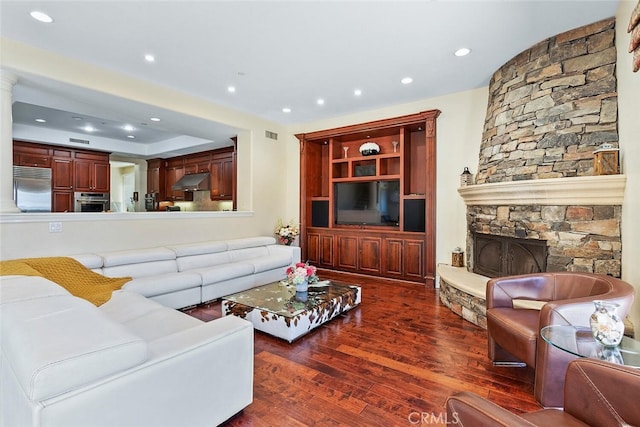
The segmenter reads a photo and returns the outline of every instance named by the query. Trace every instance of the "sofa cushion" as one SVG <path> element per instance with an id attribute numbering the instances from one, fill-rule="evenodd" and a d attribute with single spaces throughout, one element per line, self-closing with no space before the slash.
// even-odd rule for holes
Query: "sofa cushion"
<path id="1" fill-rule="evenodd" d="M 139 277 L 133 279 L 123 286 L 123 289 L 135 292 L 147 297 L 151 297 L 192 288 L 199 287 L 202 283 L 202 276 L 196 272 L 172 272 L 153 276 Z"/>
<path id="2" fill-rule="evenodd" d="M 65 295 L 71 295 L 66 289 L 42 277 L 32 276 L 0 276 L 0 305 L 3 304 L 22 301 L 31 299 Z"/>
<path id="3" fill-rule="evenodd" d="M 249 276 L 253 274 L 255 268 L 253 264 L 249 263 L 233 263 L 229 264 L 225 264 L 206 269 L 195 270 L 202 276 L 202 285 L 204 286 L 244 276 Z"/>
<path id="4" fill-rule="evenodd" d="M 268 248 L 264 246 L 259 247 L 255 247 L 239 249 L 229 251 L 229 255 L 232 263 L 233 262 L 245 261 L 257 258 L 269 256 Z"/>
<path id="5" fill-rule="evenodd" d="M 147 341 L 149 341 L 184 330 L 201 325 L 202 321 L 174 309 L 169 308 L 150 300 L 139 294 L 125 290 L 115 291 L 109 302 L 103 304 L 100 308 L 109 318 L 126 326 L 129 330 Z"/>
<path id="6" fill-rule="evenodd" d="M 287 267 L 291 265 L 291 256 L 286 254 L 279 254 L 277 255 L 271 255 L 250 260 L 247 262 L 251 262 L 254 266 L 254 272 L 259 273 L 265 271 L 281 268 L 284 276 Z"/>
<path id="7" fill-rule="evenodd" d="M 213 253 L 187 256 L 181 256 L 176 260 L 179 271 L 183 271 L 204 268 L 229 263 L 231 260 L 230 256 L 228 252 L 221 252 L 217 253 Z"/>
<path id="8" fill-rule="evenodd" d="M 260 237 L 254 237 L 238 239 L 230 240 L 227 241 L 227 250 L 231 251 L 232 250 L 262 246 L 275 245 L 276 241 L 275 237 L 258 236 Z"/>
<path id="9" fill-rule="evenodd" d="M 122 265 L 135 264 L 166 260 L 175 260 L 176 256 L 175 252 L 170 249 L 163 247 L 156 247 L 158 248 L 140 249 L 102 253 L 98 254 L 103 258 L 103 267 L 110 267 Z"/>
<path id="10" fill-rule="evenodd" d="M 116 277 L 127 276 L 135 278 L 150 276 L 158 276 L 177 272 L 177 264 L 175 260 L 162 260 L 158 261 L 154 261 L 135 263 L 102 268 L 103 274 L 108 277 Z"/>
<path id="11" fill-rule="evenodd" d="M 81 298 L 63 295 L 28 300 L 17 304 L 8 304 L 0 306 L 3 324 L 2 349 L 6 354 L 5 361 L 10 361 L 16 377 L 30 400 L 41 400 L 61 394 L 142 363 L 148 358 L 146 342 L 126 329 L 126 327 L 111 320 L 95 306 Z"/>
<path id="12" fill-rule="evenodd" d="M 171 249 L 175 252 L 177 257 L 181 257 L 188 256 L 223 252 L 227 250 L 227 243 L 223 241 L 210 241 L 208 242 L 204 242 L 188 244 L 176 245 L 169 246 L 169 249 Z"/>

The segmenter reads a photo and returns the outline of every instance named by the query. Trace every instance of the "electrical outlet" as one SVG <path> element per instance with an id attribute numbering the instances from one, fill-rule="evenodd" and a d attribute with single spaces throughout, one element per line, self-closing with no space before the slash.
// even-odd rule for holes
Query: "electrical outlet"
<path id="1" fill-rule="evenodd" d="M 63 227 L 62 222 L 50 222 L 49 225 L 49 232 L 52 233 L 60 233 L 63 231 Z"/>

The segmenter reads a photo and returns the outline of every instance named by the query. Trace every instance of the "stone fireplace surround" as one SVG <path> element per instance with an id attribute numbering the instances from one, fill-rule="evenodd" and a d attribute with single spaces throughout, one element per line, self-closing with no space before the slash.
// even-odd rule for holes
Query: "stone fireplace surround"
<path id="1" fill-rule="evenodd" d="M 528 238 L 543 238 L 547 241 L 549 254 L 547 271 L 585 271 L 620 276 L 620 215 L 626 180 L 625 175 L 609 175 L 538 180 L 514 181 L 466 186 L 458 189 L 468 208 L 469 230 L 515 236 L 515 229 L 524 230 Z M 470 235 L 467 240 L 466 267 L 454 267 L 444 264 L 438 265 L 440 299 L 450 309 L 465 319 L 486 329 L 485 304 L 485 290 L 488 277 L 473 273 L 471 264 L 473 257 Z M 539 308 L 541 304 L 521 301 L 520 306 L 530 308 Z"/>
<path id="2" fill-rule="evenodd" d="M 460 188 L 459 192 L 467 206 L 466 268 L 456 268 L 442 264 L 437 267 L 440 280 L 440 298 L 444 304 L 466 319 L 486 328 L 484 314 L 486 277 L 472 273 L 472 232 L 547 241 L 547 271 L 582 271 L 621 276 L 621 211 L 626 177 L 622 175 L 593 176 L 593 152 L 604 142 L 618 148 L 617 111 L 616 52 L 614 40 L 615 19 L 608 19 L 563 33 L 542 41 L 510 60 L 494 73 L 489 86 L 489 96 L 475 185 Z"/>

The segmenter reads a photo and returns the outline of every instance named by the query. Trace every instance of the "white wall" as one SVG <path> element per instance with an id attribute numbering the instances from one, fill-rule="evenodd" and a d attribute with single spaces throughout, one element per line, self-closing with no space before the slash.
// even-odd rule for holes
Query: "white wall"
<path id="1" fill-rule="evenodd" d="M 617 16 L 616 41 L 618 58 L 617 67 L 619 114 L 618 118 L 620 143 L 622 161 L 621 167 L 622 171 L 627 177 L 622 216 L 622 278 L 636 287 L 636 301 L 632 307 L 630 315 L 635 328 L 636 338 L 640 336 L 640 268 L 638 264 L 640 257 L 640 222 L 637 217 L 640 210 L 640 72 L 632 73 L 632 54 L 628 53 L 628 48 L 630 37 L 626 30 L 633 9 L 638 2 L 634 0 L 622 0 L 619 5 Z"/>

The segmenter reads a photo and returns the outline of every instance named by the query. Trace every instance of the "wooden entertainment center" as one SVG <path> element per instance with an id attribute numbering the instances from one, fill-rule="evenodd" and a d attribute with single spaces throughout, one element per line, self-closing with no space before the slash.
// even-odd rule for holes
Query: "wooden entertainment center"
<path id="1" fill-rule="evenodd" d="M 302 258 L 321 268 L 415 282 L 433 286 L 435 281 L 436 151 L 436 120 L 441 111 L 430 110 L 410 115 L 296 135 L 300 141 L 301 165 L 301 237 Z M 364 143 L 375 143 L 380 148 L 377 153 L 365 155 L 359 151 Z"/>

